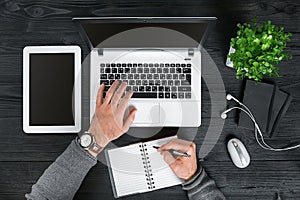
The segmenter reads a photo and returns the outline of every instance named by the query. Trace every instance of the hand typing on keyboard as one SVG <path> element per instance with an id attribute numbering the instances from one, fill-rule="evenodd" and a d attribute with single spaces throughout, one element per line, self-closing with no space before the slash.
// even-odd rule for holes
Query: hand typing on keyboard
<path id="1" fill-rule="evenodd" d="M 127 108 L 133 92 L 129 91 L 124 95 L 127 85 L 128 84 L 124 82 L 119 85 L 119 81 L 115 81 L 108 90 L 106 94 L 105 98 L 103 98 L 103 93 L 105 89 L 105 85 L 102 83 L 98 91 L 95 114 L 93 118 L 88 132 L 93 134 L 95 138 L 97 143 L 103 147 L 107 145 L 111 141 L 119 137 L 127 131 L 134 120 L 137 110 L 136 108 L 132 108 L 128 116 L 125 119 L 125 111 Z"/>

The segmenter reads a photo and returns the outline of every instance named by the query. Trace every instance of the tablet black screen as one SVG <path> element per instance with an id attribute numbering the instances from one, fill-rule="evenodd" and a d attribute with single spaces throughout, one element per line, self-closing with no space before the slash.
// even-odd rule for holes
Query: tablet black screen
<path id="1" fill-rule="evenodd" d="M 75 125 L 73 114 L 73 103 L 74 69 L 74 53 L 44 53 L 40 54 L 32 53 L 30 55 L 30 92 L 29 102 L 30 110 L 29 116 L 30 120 L 29 124 L 32 126 L 70 126 Z"/>

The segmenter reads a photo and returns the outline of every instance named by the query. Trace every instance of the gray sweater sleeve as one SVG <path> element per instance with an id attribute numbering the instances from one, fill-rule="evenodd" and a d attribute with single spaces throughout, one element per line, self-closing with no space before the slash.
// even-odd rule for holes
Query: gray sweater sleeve
<path id="1" fill-rule="evenodd" d="M 97 159 L 92 156 L 86 151 L 82 148 L 79 145 L 74 139 L 66 150 L 57 158 L 55 162 L 48 167 L 43 174 L 36 183 L 32 187 L 31 193 L 25 195 L 26 198 L 32 200 L 59 200 L 57 199 L 66 200 L 72 199 L 79 188 L 83 180 L 90 169 L 97 163 Z"/>
<path id="2" fill-rule="evenodd" d="M 183 190 L 186 190 L 188 195 L 189 200 L 224 200 L 226 199 L 222 192 L 218 189 L 216 185 L 214 180 L 210 179 L 206 172 L 205 171 L 202 166 L 198 165 L 199 166 L 198 170 L 194 176 L 193 178 L 186 182 L 182 185 Z"/>

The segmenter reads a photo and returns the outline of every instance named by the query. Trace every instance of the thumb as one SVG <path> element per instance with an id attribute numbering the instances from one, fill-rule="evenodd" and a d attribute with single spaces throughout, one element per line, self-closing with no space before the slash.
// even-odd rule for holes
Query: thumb
<path id="1" fill-rule="evenodd" d="M 123 129 L 127 131 L 128 130 L 130 126 L 133 122 L 135 118 L 135 113 L 136 115 L 137 109 L 135 108 L 131 110 L 130 113 L 125 121 L 123 128 Z"/>

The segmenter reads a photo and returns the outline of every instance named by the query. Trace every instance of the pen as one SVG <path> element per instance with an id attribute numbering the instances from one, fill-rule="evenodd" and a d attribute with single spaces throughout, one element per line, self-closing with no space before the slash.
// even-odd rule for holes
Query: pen
<path id="1" fill-rule="evenodd" d="M 169 150 L 165 150 L 171 153 L 172 155 L 177 156 L 191 157 L 191 155 L 190 155 L 185 152 L 180 151 L 172 149 L 167 149 Z M 160 148 L 161 147 L 155 146 L 152 147 L 156 149 Z"/>

